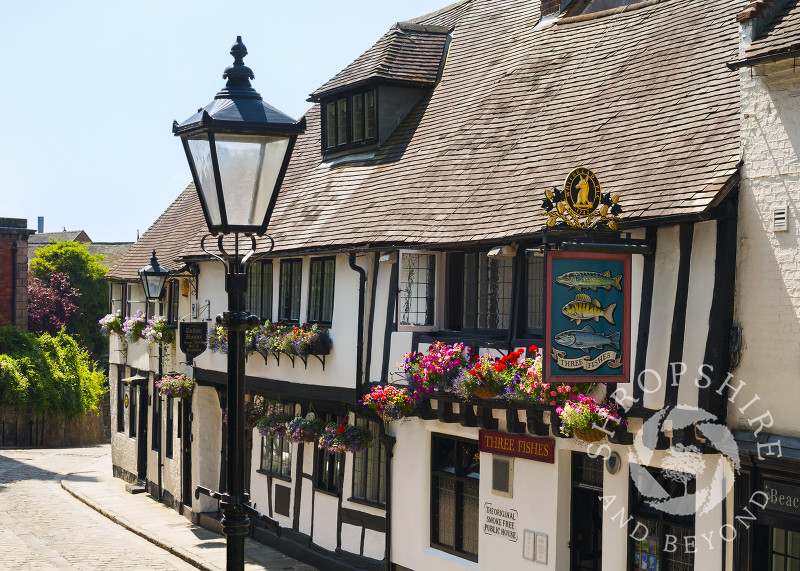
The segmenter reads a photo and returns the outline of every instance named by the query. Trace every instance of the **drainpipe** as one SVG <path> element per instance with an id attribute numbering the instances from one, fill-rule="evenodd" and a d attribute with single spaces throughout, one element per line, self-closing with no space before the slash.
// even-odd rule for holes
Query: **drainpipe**
<path id="1" fill-rule="evenodd" d="M 357 317 L 358 329 L 357 336 L 356 359 L 356 400 L 360 401 L 363 394 L 363 362 L 364 330 L 365 296 L 366 271 L 355 263 L 355 251 L 350 251 L 348 258 L 348 262 L 351 269 L 359 274 L 359 305 Z"/>
<path id="2" fill-rule="evenodd" d="M 396 442 L 396 437 L 388 435 L 384 435 L 380 437 L 381 444 L 385 447 L 386 493 L 385 539 L 385 567 L 386 571 L 392 571 L 391 552 L 391 515 L 392 473 L 391 466 L 392 468 L 393 449 Z"/>

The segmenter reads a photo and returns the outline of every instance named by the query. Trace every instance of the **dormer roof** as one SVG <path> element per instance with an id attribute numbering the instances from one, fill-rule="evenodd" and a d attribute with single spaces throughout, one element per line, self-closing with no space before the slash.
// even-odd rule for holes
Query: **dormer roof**
<path id="1" fill-rule="evenodd" d="M 791 52 L 800 49 L 800 0 L 790 0 L 759 37 L 755 39 L 745 52 L 745 59 L 751 59 Z"/>
<path id="2" fill-rule="evenodd" d="M 318 101 L 328 96 L 374 82 L 392 83 L 423 88 L 434 86 L 440 74 L 451 27 L 447 26 L 419 24 L 408 22 L 398 22 L 368 50 L 343 70 L 310 95 L 309 101 Z"/>

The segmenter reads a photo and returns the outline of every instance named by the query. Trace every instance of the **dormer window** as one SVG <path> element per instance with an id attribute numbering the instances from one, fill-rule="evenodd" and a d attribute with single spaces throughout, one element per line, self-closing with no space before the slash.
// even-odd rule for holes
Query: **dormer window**
<path id="1" fill-rule="evenodd" d="M 323 135 L 324 151 L 327 152 L 372 144 L 376 141 L 376 120 L 375 89 L 365 91 L 340 97 L 325 103 L 323 124 L 325 131 Z"/>

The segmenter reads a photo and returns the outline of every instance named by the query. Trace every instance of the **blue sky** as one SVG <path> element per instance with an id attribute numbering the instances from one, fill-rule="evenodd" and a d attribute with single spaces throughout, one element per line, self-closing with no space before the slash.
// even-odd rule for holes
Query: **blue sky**
<path id="1" fill-rule="evenodd" d="M 134 241 L 138 230 L 143 233 L 192 178 L 179 142 L 171 133 L 172 120 L 182 121 L 211 100 L 224 83 L 221 72 L 233 61 L 228 50 L 240 34 L 250 54 L 244 59 L 256 76 L 253 85 L 269 103 L 297 119 L 308 110 L 307 95 L 360 55 L 395 23 L 438 10 L 454 0 L 360 0 L 271 2 L 263 1 L 220 2 L 172 0 L 107 1 L 83 0 L 33 0 L 4 4 L 0 30 L 0 62 L 3 75 L 1 102 L 4 132 L 0 140 L 0 217 L 28 218 L 28 227 L 35 230 L 38 216 L 45 216 L 45 231 L 85 230 L 94 242 Z"/>

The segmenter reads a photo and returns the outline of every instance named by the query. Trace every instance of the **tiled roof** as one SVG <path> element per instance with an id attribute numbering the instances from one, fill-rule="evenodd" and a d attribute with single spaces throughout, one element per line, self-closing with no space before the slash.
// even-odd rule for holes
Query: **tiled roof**
<path id="1" fill-rule="evenodd" d="M 745 59 L 751 59 L 800 49 L 800 0 L 790 0 L 784 8 L 773 20 L 770 24 L 748 48 L 745 53 Z"/>
<path id="2" fill-rule="evenodd" d="M 111 268 L 127 251 L 133 243 L 132 242 L 118 243 L 108 243 L 94 242 L 87 245 L 87 249 L 91 255 L 102 255 L 101 265 L 106 268 Z"/>
<path id="3" fill-rule="evenodd" d="M 90 240 L 83 230 L 78 230 L 74 231 L 50 232 L 41 233 L 37 233 L 30 236 L 29 240 L 29 244 L 36 244 L 47 245 L 51 239 L 55 239 L 57 241 L 74 241 L 89 242 Z"/>
<path id="4" fill-rule="evenodd" d="M 421 87 L 433 85 L 438 77 L 447 41 L 448 27 L 432 25 L 423 25 L 407 23 L 398 23 L 365 53 L 321 87 L 311 94 L 310 100 L 317 101 L 322 97 L 373 80 L 379 80 L 416 85 Z"/>
<path id="5" fill-rule="evenodd" d="M 373 157 L 355 162 L 322 163 L 318 105 L 308 111 L 308 130 L 298 141 L 269 227 L 278 251 L 371 244 L 441 244 L 509 240 L 542 230 L 541 203 L 545 189 L 562 185 L 567 173 L 580 165 L 595 171 L 605 192 L 619 193 L 627 220 L 699 215 L 715 205 L 737 177 L 739 156 L 739 78 L 724 65 L 735 57 L 738 47 L 736 14 L 742 0 L 653 0 L 612 13 L 537 27 L 539 4 L 531 0 L 470 0 L 415 23 L 454 26 L 442 78 Z M 188 246 L 183 254 L 199 254 L 197 246 Z"/>
<path id="6" fill-rule="evenodd" d="M 179 269 L 184 265 L 177 261 L 181 250 L 185 247 L 199 247 L 199 236 L 195 244 L 194 238 L 200 228 L 205 228 L 205 224 L 194 184 L 190 184 L 147 230 L 110 269 L 106 276 L 107 279 L 128 280 L 139 280 L 138 271 L 149 263 L 154 249 L 160 265 L 171 272 Z"/>

